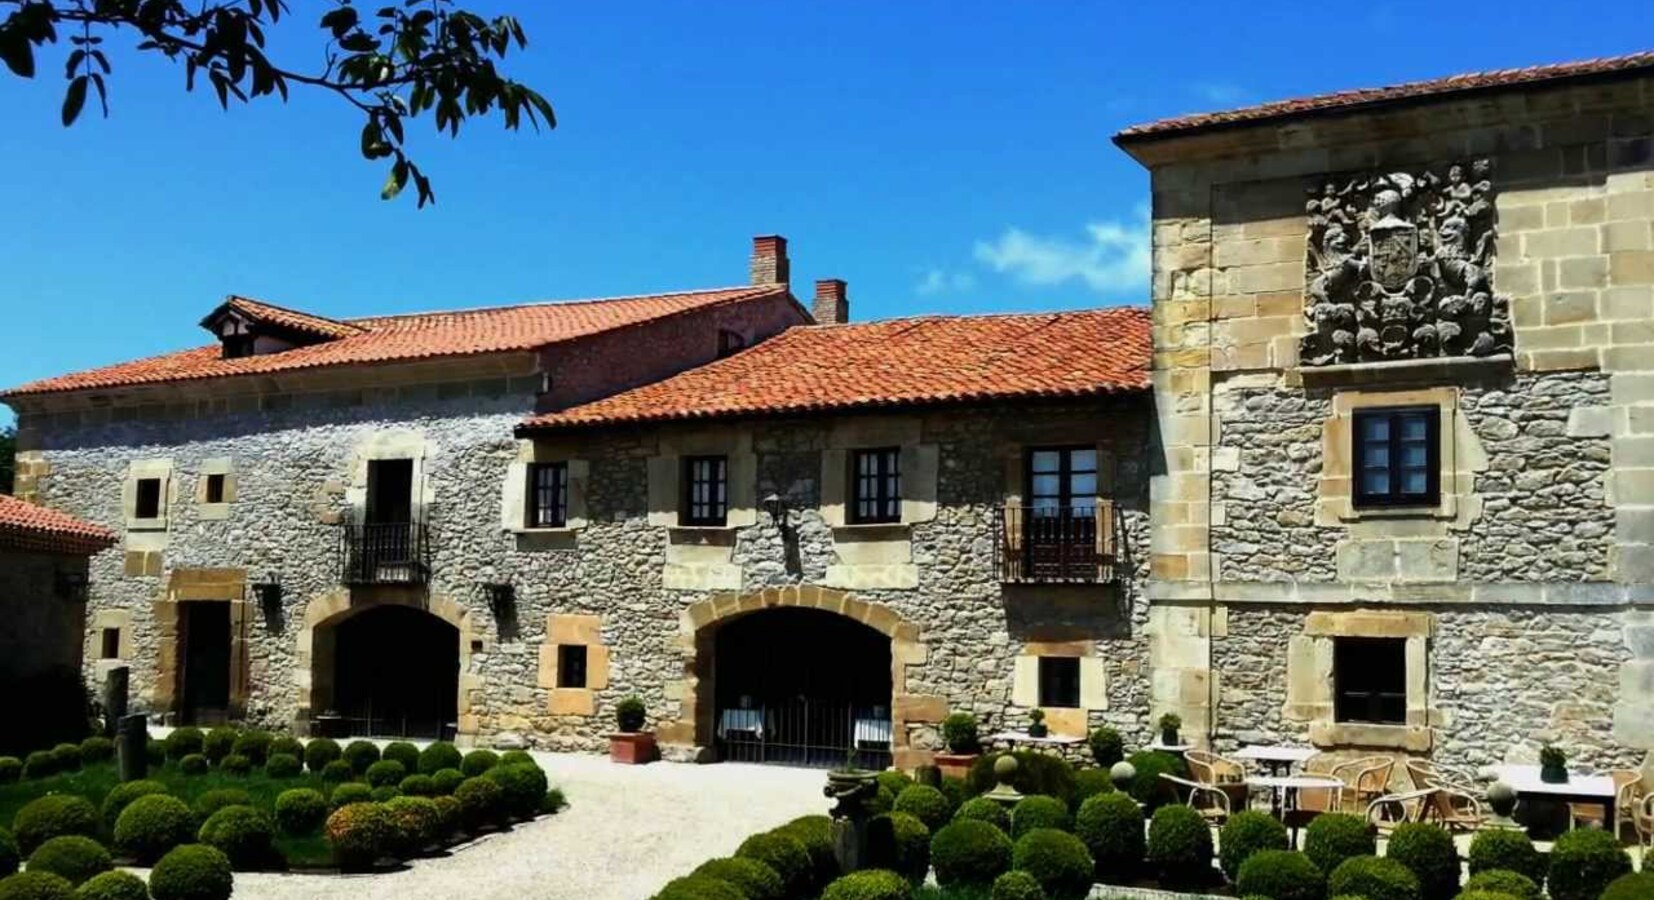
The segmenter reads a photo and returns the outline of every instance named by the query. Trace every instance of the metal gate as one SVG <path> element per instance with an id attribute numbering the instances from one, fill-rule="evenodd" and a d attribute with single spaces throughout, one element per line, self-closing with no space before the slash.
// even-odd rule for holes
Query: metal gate
<path id="1" fill-rule="evenodd" d="M 882 770 L 891 764 L 891 721 L 887 710 L 879 707 L 859 708 L 849 703 L 818 700 L 803 697 L 778 703 L 759 704 L 746 708 L 727 708 L 717 711 L 716 744 L 720 760 L 728 761 L 766 763 L 825 768 L 846 765 Z"/>

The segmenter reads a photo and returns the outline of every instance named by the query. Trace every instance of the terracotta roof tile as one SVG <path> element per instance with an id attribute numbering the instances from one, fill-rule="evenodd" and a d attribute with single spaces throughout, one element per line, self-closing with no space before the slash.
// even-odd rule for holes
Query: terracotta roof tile
<path id="1" fill-rule="evenodd" d="M 1115 142 L 1124 143 L 1228 126 L 1234 126 L 1319 113 L 1348 111 L 1364 107 L 1469 91 L 1519 86 L 1549 81 L 1609 75 L 1654 67 L 1654 50 L 1621 56 L 1466 74 L 1381 87 L 1337 92 L 1303 98 L 1275 101 L 1233 110 L 1174 117 L 1126 128 L 1115 136 Z"/>
<path id="2" fill-rule="evenodd" d="M 763 285 L 608 299 L 559 302 L 367 318 L 337 322 L 234 297 L 230 303 L 255 304 L 262 314 L 302 317 L 313 327 L 322 322 L 351 328 L 351 334 L 277 353 L 226 359 L 216 344 L 32 382 L 0 393 L 4 397 L 281 372 L 326 367 L 530 350 L 695 309 L 785 294 L 785 285 Z"/>
<path id="3" fill-rule="evenodd" d="M 117 536 L 108 529 L 86 522 L 64 513 L 49 509 L 6 495 L 0 495 L 0 548 L 53 552 L 93 554 L 113 545 Z"/>
<path id="4" fill-rule="evenodd" d="M 331 339 L 363 333 L 365 329 L 359 325 L 302 312 L 244 297 L 232 295 L 218 308 L 234 310 L 243 314 L 254 321 L 271 324 L 281 328 Z"/>
<path id="5" fill-rule="evenodd" d="M 527 430 L 611 424 L 1019 398 L 1081 396 L 1147 389 L 1151 355 L 1149 312 L 1141 307 L 1058 313 L 908 318 L 861 324 L 795 327 L 737 354 L 659 382 L 576 407 L 534 417 L 521 426 Z"/>

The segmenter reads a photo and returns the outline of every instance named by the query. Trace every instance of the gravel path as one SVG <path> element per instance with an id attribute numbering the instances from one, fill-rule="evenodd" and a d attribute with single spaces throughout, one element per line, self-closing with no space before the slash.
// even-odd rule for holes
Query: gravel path
<path id="1" fill-rule="evenodd" d="M 707 858 L 731 854 L 745 837 L 801 815 L 826 812 L 822 771 L 738 764 L 696 765 L 663 763 L 623 767 L 598 756 L 534 753 L 553 785 L 563 789 L 571 805 L 561 813 L 484 838 L 443 858 L 414 860 L 406 870 L 378 875 L 338 876 L 237 873 L 234 894 L 236 900 L 423 900 L 438 898 L 481 900 L 645 900 L 669 879 L 686 873 Z"/>

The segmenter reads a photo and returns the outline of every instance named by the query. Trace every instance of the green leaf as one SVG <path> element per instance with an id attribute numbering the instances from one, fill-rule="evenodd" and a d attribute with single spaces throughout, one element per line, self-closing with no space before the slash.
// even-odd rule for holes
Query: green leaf
<path id="1" fill-rule="evenodd" d="M 15 32 L 9 34 L 0 29 L 0 58 L 13 73 L 24 78 L 32 78 L 35 73 L 33 50 L 27 39 Z"/>
<path id="2" fill-rule="evenodd" d="M 398 196 L 406 185 L 409 175 L 408 162 L 399 160 L 393 167 L 382 190 L 381 194 L 382 200 L 391 200 Z"/>
<path id="3" fill-rule="evenodd" d="M 88 84 L 88 76 L 82 75 L 76 77 L 71 81 L 65 97 L 62 109 L 62 123 L 65 127 L 72 125 L 79 115 L 84 105 Z"/>
<path id="4" fill-rule="evenodd" d="M 343 6 L 330 11 L 322 16 L 320 26 L 331 30 L 335 39 L 339 39 L 356 26 L 359 20 L 358 14 L 355 8 L 348 6 Z"/>

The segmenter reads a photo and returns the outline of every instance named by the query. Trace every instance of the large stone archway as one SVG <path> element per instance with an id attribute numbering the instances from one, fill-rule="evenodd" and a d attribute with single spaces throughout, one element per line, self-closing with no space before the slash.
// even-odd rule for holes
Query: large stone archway
<path id="1" fill-rule="evenodd" d="M 699 759 L 709 758 L 715 715 L 711 677 L 716 632 L 721 623 L 768 609 L 789 607 L 815 609 L 840 615 L 865 625 L 889 638 L 891 646 L 891 676 L 892 756 L 897 768 L 910 769 L 931 761 L 934 748 L 914 745 L 911 726 L 935 725 L 948 713 L 946 698 L 908 693 L 909 671 L 926 663 L 928 649 L 920 640 L 920 629 L 887 606 L 858 599 L 847 592 L 811 585 L 794 585 L 747 593 L 721 593 L 690 605 L 680 615 L 679 648 L 683 655 L 683 679 L 667 686 L 667 698 L 678 700 L 677 720 L 661 726 L 658 739 L 678 756 Z"/>

